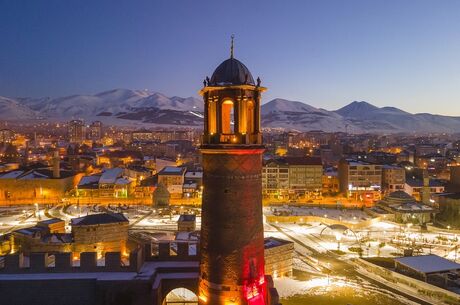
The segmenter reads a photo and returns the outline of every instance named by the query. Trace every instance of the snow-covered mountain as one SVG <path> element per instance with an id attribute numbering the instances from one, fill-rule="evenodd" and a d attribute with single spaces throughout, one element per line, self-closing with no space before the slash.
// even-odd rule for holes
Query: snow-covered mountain
<path id="1" fill-rule="evenodd" d="M 3 97 L 0 96 L 0 117 L 5 120 L 12 120 L 31 119 L 35 118 L 35 112 L 31 109 L 25 105 L 14 99 Z"/>
<path id="2" fill-rule="evenodd" d="M 88 122 L 99 120 L 106 124 L 121 125 L 136 125 L 141 126 L 162 125 L 190 127 L 200 128 L 203 123 L 203 103 L 201 99 L 192 97 L 184 98 L 175 96 L 169 97 L 157 92 L 142 90 L 115 89 L 92 95 L 77 95 L 55 98 L 14 98 L 0 97 L 0 120 L 35 120 L 67 121 L 73 119 L 83 119 Z M 303 102 L 280 99 L 275 99 L 261 106 L 262 122 L 262 127 L 279 128 L 303 131 L 313 130 L 334 131 L 348 131 L 353 133 L 374 132 L 394 133 L 399 132 L 444 132 L 451 133 L 460 131 L 460 117 L 451 117 L 424 113 L 420 114 L 412 114 L 393 107 L 384 107 L 380 108 L 366 102 L 359 102 L 355 101 L 335 111 L 331 111 L 314 107 Z"/>
<path id="3" fill-rule="evenodd" d="M 77 95 L 55 98 L 40 98 L 36 99 L 30 98 L 4 99 L 15 102 L 25 110 L 29 111 L 28 118 L 32 118 L 64 121 L 72 119 L 83 119 L 87 121 L 100 120 L 107 123 L 119 125 L 129 125 L 133 122 L 140 123 L 152 123 L 178 125 L 187 125 L 196 126 L 201 125 L 202 120 L 199 115 L 194 114 L 194 112 L 202 113 L 203 109 L 203 104 L 201 100 L 192 97 L 188 98 L 172 97 L 168 97 L 160 93 L 140 90 L 116 89 L 92 95 Z M 19 112 L 11 110 L 0 113 L 0 119 L 9 120 L 12 118 L 9 112 Z M 17 114 L 14 118 L 22 118 Z"/>
<path id="4" fill-rule="evenodd" d="M 358 131 L 363 130 L 391 132 L 445 132 L 450 133 L 460 131 L 460 117 L 453 117 L 428 114 L 413 114 L 406 112 L 394 107 L 384 107 L 380 108 L 363 101 L 359 102 L 355 101 L 334 112 L 340 115 L 348 121 L 350 125 Z"/>
<path id="5" fill-rule="evenodd" d="M 315 130 L 332 131 L 345 130 L 345 126 L 347 123 L 340 115 L 333 112 L 311 106 L 301 102 L 295 101 L 290 101 L 282 99 L 275 99 L 261 106 L 262 122 L 262 127 L 281 128 L 289 130 Z"/>

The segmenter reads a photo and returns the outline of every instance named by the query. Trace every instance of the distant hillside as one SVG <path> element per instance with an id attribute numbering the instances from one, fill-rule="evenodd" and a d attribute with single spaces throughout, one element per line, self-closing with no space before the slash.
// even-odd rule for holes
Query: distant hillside
<path id="1" fill-rule="evenodd" d="M 184 98 L 175 96 L 169 98 L 161 93 L 141 90 L 115 89 L 92 95 L 77 95 L 55 98 L 14 98 L 0 97 L 0 119 L 12 121 L 25 120 L 38 120 L 67 121 L 73 119 L 83 119 L 88 122 L 101 119 L 105 124 L 122 125 L 153 126 L 179 126 L 197 128 L 201 128 L 203 115 L 203 100 L 192 97 Z M 275 99 L 261 106 L 262 122 L 262 127 L 304 131 L 313 130 L 321 130 L 330 132 L 347 130 L 352 133 L 375 132 L 395 133 L 400 132 L 439 132 L 452 133 L 460 131 L 460 117 L 455 117 L 427 114 L 412 114 L 393 107 L 377 107 L 367 102 L 359 102 L 355 101 L 335 111 L 330 111 L 312 106 L 300 101 L 292 101 L 281 99 Z"/>

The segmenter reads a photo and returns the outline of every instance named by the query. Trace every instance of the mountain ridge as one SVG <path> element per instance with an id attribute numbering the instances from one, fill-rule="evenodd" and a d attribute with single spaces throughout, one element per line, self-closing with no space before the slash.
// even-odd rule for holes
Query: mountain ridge
<path id="1" fill-rule="evenodd" d="M 67 121 L 73 119 L 83 119 L 87 121 L 101 120 L 104 124 L 117 125 L 135 125 L 139 126 L 150 125 L 164 125 L 198 128 L 202 127 L 203 111 L 203 100 L 193 97 L 167 96 L 159 92 L 144 90 L 134 90 L 118 88 L 104 91 L 94 94 L 72 95 L 54 98 L 49 97 L 33 98 L 25 97 L 13 98 L 0 96 L 0 119 L 9 121 L 20 120 L 34 120 Z M 376 132 L 390 133 L 409 132 L 440 132 L 453 133 L 460 130 L 460 117 L 423 113 L 417 113 L 413 114 L 392 106 L 378 107 L 366 101 L 354 101 L 336 110 L 328 110 L 316 107 L 301 101 L 292 101 L 280 98 L 275 98 L 261 106 L 261 113 L 262 127 L 301 131 L 320 130 L 331 132 L 348 130 L 353 133 Z"/>

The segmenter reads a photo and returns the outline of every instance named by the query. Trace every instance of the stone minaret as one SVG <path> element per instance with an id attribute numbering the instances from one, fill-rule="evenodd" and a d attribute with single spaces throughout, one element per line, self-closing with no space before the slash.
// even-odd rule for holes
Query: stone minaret
<path id="1" fill-rule="evenodd" d="M 424 204 L 431 205 L 430 198 L 431 198 L 430 194 L 429 177 L 428 171 L 425 169 L 423 169 L 422 176 L 423 182 L 423 186 L 421 192 L 421 202 Z"/>
<path id="2" fill-rule="evenodd" d="M 246 66 L 234 58 L 232 47 L 231 57 L 218 66 L 211 78 L 205 78 L 203 90 L 199 91 L 204 100 L 204 129 L 201 148 L 204 172 L 203 181 L 202 222 L 200 248 L 199 305 L 247 304 L 267 304 L 267 290 L 264 271 L 264 244 L 261 187 L 262 154 L 264 150 L 260 128 L 260 113 L 261 93 L 267 89 L 260 86 L 260 78 L 256 83 Z"/>
<path id="3" fill-rule="evenodd" d="M 60 161 L 59 152 L 57 148 L 56 148 L 53 153 L 52 163 L 53 167 L 53 178 L 60 178 Z"/>

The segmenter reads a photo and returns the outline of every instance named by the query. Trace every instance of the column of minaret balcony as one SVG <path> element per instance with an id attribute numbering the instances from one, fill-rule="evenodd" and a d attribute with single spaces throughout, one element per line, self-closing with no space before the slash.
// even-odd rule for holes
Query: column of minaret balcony
<path id="1" fill-rule="evenodd" d="M 205 108 L 204 112 L 206 118 L 204 126 L 203 141 L 204 144 L 261 144 L 260 125 L 260 96 L 259 91 L 265 90 L 265 88 L 255 86 L 245 85 L 243 89 L 238 86 L 210 87 L 204 87 L 203 94 L 205 101 Z M 228 90 L 236 89 L 232 95 L 228 94 Z"/>

